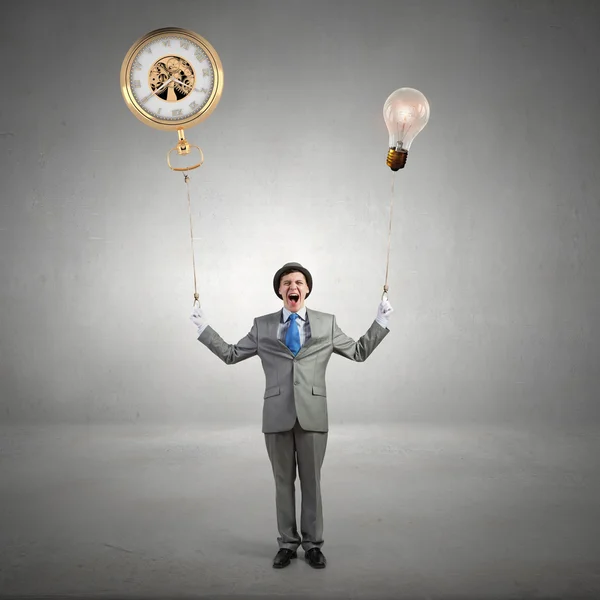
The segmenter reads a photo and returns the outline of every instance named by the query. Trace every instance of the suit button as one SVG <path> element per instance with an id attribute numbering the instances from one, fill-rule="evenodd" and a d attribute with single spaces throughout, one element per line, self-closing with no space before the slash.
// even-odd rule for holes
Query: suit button
<path id="1" fill-rule="evenodd" d="M 294 385 L 298 385 L 299 383 L 300 382 L 296 381 L 295 380 Z"/>

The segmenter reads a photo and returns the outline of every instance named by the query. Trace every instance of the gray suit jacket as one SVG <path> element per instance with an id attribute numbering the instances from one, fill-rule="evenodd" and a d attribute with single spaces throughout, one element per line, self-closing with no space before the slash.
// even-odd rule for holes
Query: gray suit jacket
<path id="1" fill-rule="evenodd" d="M 310 431 L 327 432 L 328 428 L 327 402 L 325 373 L 331 354 L 335 353 L 358 362 L 363 362 L 373 351 L 390 331 L 375 321 L 359 340 L 355 341 L 342 332 L 333 315 L 306 308 L 312 336 L 295 356 L 277 336 L 282 311 L 255 318 L 250 332 L 236 344 L 228 344 L 208 325 L 197 339 L 227 364 L 234 364 L 256 355 L 260 357 L 266 378 L 266 386 L 264 397 L 262 432 L 269 433 L 288 431 L 293 428 L 297 417 L 302 428 Z"/>

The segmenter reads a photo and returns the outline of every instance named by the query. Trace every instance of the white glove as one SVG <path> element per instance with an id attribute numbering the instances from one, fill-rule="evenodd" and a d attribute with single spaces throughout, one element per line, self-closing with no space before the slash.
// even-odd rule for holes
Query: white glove
<path id="1" fill-rule="evenodd" d="M 191 314 L 190 319 L 198 329 L 198 336 L 200 336 L 204 330 L 208 325 L 208 321 L 201 307 L 194 307 Z"/>
<path id="2" fill-rule="evenodd" d="M 388 317 L 394 310 L 387 299 L 382 301 L 379 305 L 376 320 L 382 327 L 387 327 L 388 323 Z"/>

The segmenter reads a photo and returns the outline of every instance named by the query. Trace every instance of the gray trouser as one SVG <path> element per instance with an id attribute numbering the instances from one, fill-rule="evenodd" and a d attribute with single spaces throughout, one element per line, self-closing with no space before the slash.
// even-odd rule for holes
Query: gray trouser
<path id="1" fill-rule="evenodd" d="M 280 548 L 296 550 L 300 543 L 305 551 L 315 547 L 321 548 L 323 544 L 323 518 L 320 481 L 321 468 L 324 458 L 327 441 L 327 432 L 314 432 L 302 430 L 297 419 L 294 428 L 289 431 L 277 433 L 265 433 L 266 448 L 272 465 L 276 489 L 276 507 L 279 536 L 277 540 Z M 300 477 L 302 499 L 301 508 L 301 538 L 298 534 L 296 519 L 295 494 L 296 466 Z"/>

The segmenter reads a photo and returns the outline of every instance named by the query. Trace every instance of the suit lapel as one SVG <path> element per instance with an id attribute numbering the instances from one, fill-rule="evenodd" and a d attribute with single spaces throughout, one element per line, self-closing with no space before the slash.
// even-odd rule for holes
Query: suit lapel
<path id="1" fill-rule="evenodd" d="M 307 308 L 306 313 L 309 323 L 311 331 L 311 338 L 303 344 L 303 345 L 296 356 L 298 357 L 312 345 L 314 341 L 318 336 L 320 329 L 320 320 L 315 312 Z"/>
<path id="2" fill-rule="evenodd" d="M 282 309 L 272 315 L 270 322 L 270 338 L 277 340 L 277 342 L 281 347 L 282 351 L 283 351 L 290 356 L 294 356 L 290 349 L 288 348 L 286 344 L 279 339 L 278 334 L 279 326 L 281 322 L 283 309 Z"/>

